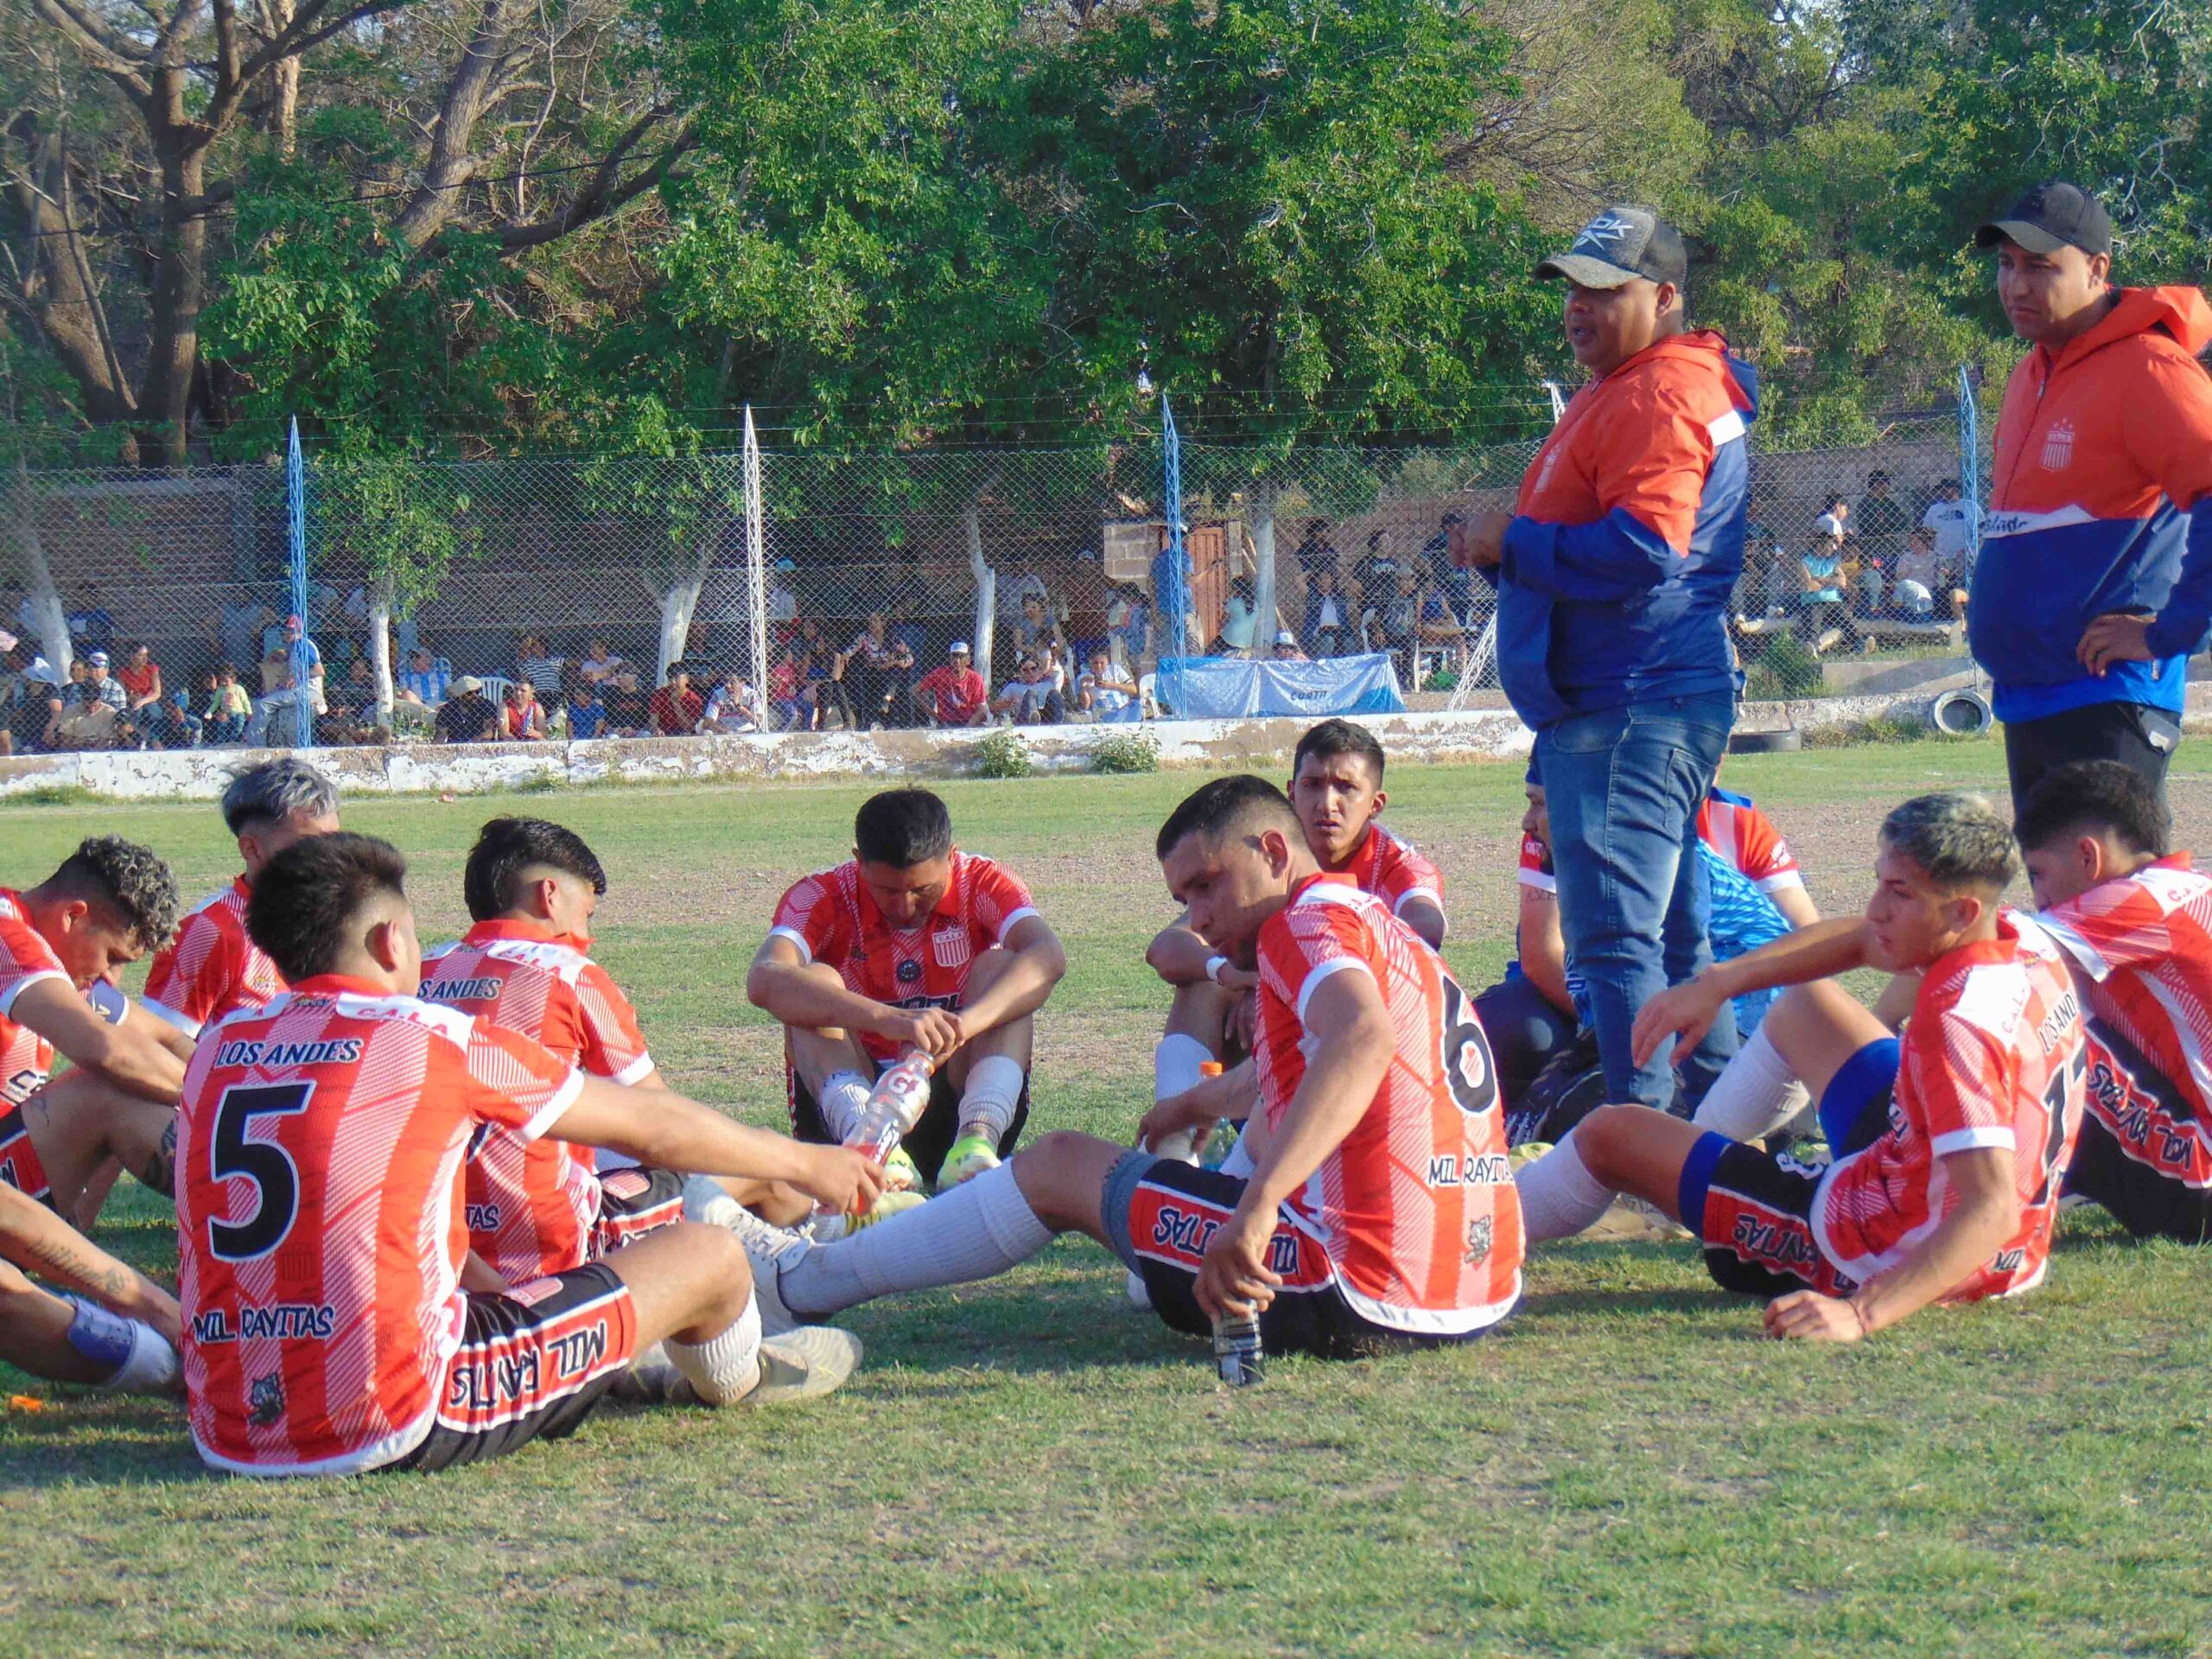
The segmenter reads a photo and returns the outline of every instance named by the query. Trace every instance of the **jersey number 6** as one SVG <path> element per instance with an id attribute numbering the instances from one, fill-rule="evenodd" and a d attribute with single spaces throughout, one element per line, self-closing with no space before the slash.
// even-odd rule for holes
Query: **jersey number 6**
<path id="1" fill-rule="evenodd" d="M 207 1226 L 210 1251 L 219 1259 L 236 1262 L 262 1257 L 283 1241 L 296 1220 L 299 1198 L 297 1169 L 289 1154 L 279 1145 L 247 1139 L 252 1121 L 260 1116 L 291 1116 L 305 1109 L 314 1089 L 313 1083 L 234 1086 L 225 1090 L 216 1106 L 211 1150 L 211 1175 L 219 1182 L 240 1178 L 254 1183 L 257 1198 L 251 1215 L 239 1224 L 211 1219 Z"/>

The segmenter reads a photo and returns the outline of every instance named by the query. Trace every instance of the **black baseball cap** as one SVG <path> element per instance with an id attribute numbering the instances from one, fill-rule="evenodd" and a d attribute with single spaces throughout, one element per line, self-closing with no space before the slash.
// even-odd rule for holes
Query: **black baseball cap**
<path id="1" fill-rule="evenodd" d="M 2111 252 L 2112 230 L 2108 215 L 2094 197 L 2070 183 L 2054 181 L 2039 184 L 2018 199 L 1999 218 L 1978 226 L 1974 236 L 1976 246 L 1986 249 L 2008 238 L 2033 252 L 2047 254 L 2069 245 L 2091 255 Z"/>
<path id="2" fill-rule="evenodd" d="M 1648 209 L 1629 206 L 1611 206 L 1581 228 L 1568 252 L 1547 258 L 1535 268 L 1539 278 L 1559 277 L 1588 289 L 1613 289 L 1638 279 L 1683 287 L 1687 273 L 1687 256 L 1677 229 Z"/>

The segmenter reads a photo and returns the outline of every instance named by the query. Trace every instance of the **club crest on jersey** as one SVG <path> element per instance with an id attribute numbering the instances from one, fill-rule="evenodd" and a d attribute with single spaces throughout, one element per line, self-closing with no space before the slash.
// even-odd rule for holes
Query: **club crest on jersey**
<path id="1" fill-rule="evenodd" d="M 2040 454 L 2039 464 L 2043 469 L 2054 472 L 2063 471 L 2070 465 L 2075 444 L 2075 429 L 2070 420 L 2060 420 L 2049 428 Z"/>
<path id="2" fill-rule="evenodd" d="M 285 1399 L 280 1373 L 272 1372 L 253 1379 L 250 1384 L 248 1403 L 248 1421 L 252 1427 L 264 1427 L 273 1426 L 283 1416 L 285 1407 Z"/>
<path id="3" fill-rule="evenodd" d="M 1464 1260 L 1467 1266 L 1478 1266 L 1488 1258 L 1492 1249 L 1494 1236 L 1494 1221 L 1492 1217 L 1485 1215 L 1469 1222 L 1466 1231 L 1466 1245 L 1464 1254 Z"/>
<path id="4" fill-rule="evenodd" d="M 965 930 L 959 928 L 939 929 L 931 935 L 932 957 L 939 967 L 950 970 L 957 969 L 969 962 L 972 956 L 972 944 Z"/>

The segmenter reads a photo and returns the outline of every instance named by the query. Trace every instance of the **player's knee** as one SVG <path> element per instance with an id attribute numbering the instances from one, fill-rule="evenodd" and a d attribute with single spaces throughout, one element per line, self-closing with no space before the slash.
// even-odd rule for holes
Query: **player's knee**
<path id="1" fill-rule="evenodd" d="M 13 1263 L 0 1260 L 0 1321 L 7 1320 L 19 1304 L 28 1298 L 42 1298 L 45 1294 Z"/>
<path id="2" fill-rule="evenodd" d="M 1599 1182 L 1612 1185 L 1627 1170 L 1652 1109 L 1633 1104 L 1608 1104 L 1592 1110 L 1573 1131 L 1575 1147 L 1586 1170 Z"/>
<path id="3" fill-rule="evenodd" d="M 1083 1179 L 1080 1173 L 1090 1161 L 1090 1149 L 1098 1144 L 1096 1138 L 1077 1130 L 1052 1130 L 1027 1145 L 1013 1160 L 1014 1175 L 1024 1198 L 1041 1221 L 1061 1230 L 1073 1224 L 1071 1211 L 1079 1211 L 1073 1197 Z"/>

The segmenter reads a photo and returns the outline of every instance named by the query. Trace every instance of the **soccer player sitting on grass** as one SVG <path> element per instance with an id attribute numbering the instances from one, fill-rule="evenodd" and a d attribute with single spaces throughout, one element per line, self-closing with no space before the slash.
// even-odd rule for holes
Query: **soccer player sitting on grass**
<path id="1" fill-rule="evenodd" d="M 151 851 L 116 836 L 88 838 L 46 881 L 23 893 L 0 890 L 0 1181 L 86 1230 L 118 1162 L 164 1197 L 171 1192 L 176 1102 L 191 1042 L 114 989 L 111 976 L 172 936 L 179 907 L 176 887 L 168 868 Z M 74 1068 L 59 1079 L 51 1078 L 57 1050 Z"/>
<path id="2" fill-rule="evenodd" d="M 466 863 L 463 893 L 474 923 L 459 942 L 425 954 L 420 995 L 523 1035 L 594 1077 L 645 1090 L 665 1090 L 628 999 L 588 952 L 593 917 L 607 883 L 604 869 L 588 846 L 570 830 L 545 820 L 503 817 L 485 823 Z M 527 1141 L 505 1129 L 492 1129 L 467 1164 L 465 1210 L 474 1252 L 507 1284 L 515 1286 L 571 1268 L 682 1216 L 685 1177 L 674 1171 L 633 1166 L 611 1155 L 602 1168 L 590 1150 L 550 1136 Z M 780 1183 L 737 1183 L 737 1196 L 786 1224 L 802 1219 L 813 1207 L 804 1192 Z M 831 1173 L 831 1148 L 810 1146 L 799 1155 Z"/>
<path id="3" fill-rule="evenodd" d="M 183 1076 L 184 1040 L 116 994 L 108 976 L 167 938 L 175 925 L 178 896 L 167 868 L 146 849 L 113 837 L 88 840 L 47 880 L 25 893 L 0 889 L 0 1357 L 37 1376 L 143 1391 L 173 1389 L 176 1379 L 177 1309 L 168 1293 L 100 1250 L 67 1224 L 86 1188 L 117 1158 L 164 1196 L 169 1192 L 174 1103 Z M 36 1273 L 61 1288 L 58 1295 L 33 1285 L 20 1268 Z M 76 1069 L 50 1082 L 57 1049 Z"/>
<path id="4" fill-rule="evenodd" d="M 589 1077 L 528 1038 L 418 998 L 421 956 L 397 851 L 374 838 L 344 833 L 300 842 L 264 867 L 248 906 L 248 927 L 292 988 L 261 1010 L 236 1014 L 198 1046 L 185 1081 L 177 1179 L 185 1373 L 194 1442 L 211 1465 L 261 1475 L 337 1473 L 470 1462 L 572 1431 L 627 1368 L 638 1349 L 657 1342 L 705 1404 L 769 1404 L 823 1394 L 850 1374 L 859 1347 L 842 1332 L 808 1329 L 764 1344 L 744 1255 L 728 1231 L 678 1221 L 582 1265 L 498 1293 L 462 1291 L 461 1163 L 486 1128 L 601 1147 L 679 1167 L 796 1181 L 836 1211 L 873 1200 L 880 1178 L 867 1160 L 838 1148 L 824 1159 L 677 1096 Z"/>
<path id="5" fill-rule="evenodd" d="M 1033 1019 L 1066 970 L 1065 950 L 1020 880 L 993 861 L 957 849 L 944 801 L 924 789 L 898 789 L 871 797 L 855 816 L 854 859 L 799 880 L 784 896 L 747 977 L 747 998 L 785 1026 L 792 1132 L 802 1141 L 842 1143 L 852 1133 L 880 1072 L 908 1048 L 924 1051 L 936 1062 L 931 1103 L 886 1168 L 892 1186 L 910 1190 L 925 1179 L 950 1187 L 996 1166 L 1015 1145 L 1028 1115 Z"/>
<path id="6" fill-rule="evenodd" d="M 1249 1179 L 1209 1171 L 1073 1131 L 1059 1131 L 953 1193 L 832 1244 L 797 1237 L 756 1268 L 766 1317 L 813 1317 L 889 1294 L 988 1277 L 1037 1254 L 1059 1232 L 1083 1231 L 1143 1276 L 1153 1305 L 1172 1328 L 1200 1334 L 1217 1316 L 1258 1312 L 1265 1349 L 1338 1357 L 1477 1335 L 1510 1314 L 1520 1294 L 1522 1233 L 1487 1047 L 1470 1006 L 1434 951 L 1348 876 L 1322 871 L 1289 801 L 1264 780 L 1243 775 L 1214 780 L 1185 799 L 1160 830 L 1156 846 L 1169 890 L 1199 931 L 1259 980 L 1258 1108 L 1246 1135 L 1255 1167 Z"/>
<path id="7" fill-rule="evenodd" d="M 158 950 L 149 969 L 143 998 L 149 1009 L 195 1039 L 202 1027 L 241 1007 L 260 1007 L 284 988 L 273 965 L 248 937 L 245 923 L 245 906 L 256 874 L 270 859 L 299 839 L 339 830 L 337 787 L 326 775 L 305 761 L 287 756 L 238 771 L 226 789 L 220 804 L 226 825 L 236 840 L 245 868 L 230 885 L 199 905 L 181 922 L 175 939 Z"/>
<path id="8" fill-rule="evenodd" d="M 1519 1177 L 1532 1241 L 1570 1236 L 1595 1221 L 1618 1192 L 1634 1194 L 1682 1222 L 1703 1241 L 1707 1269 L 1723 1287 L 1769 1298 L 1764 1326 L 1774 1337 L 1856 1341 L 1937 1301 L 1962 1301 L 2031 1289 L 2044 1274 L 2063 1170 L 2079 1124 L 2086 1052 L 2081 1010 L 2057 944 L 2032 918 L 1999 902 L 2017 867 L 2009 829 L 1983 799 L 1940 793 L 1910 800 L 1889 814 L 1880 831 L 1875 889 L 1863 918 L 1818 923 L 1650 999 L 1635 1022 L 1634 1051 L 1648 1058 L 1672 1039 L 1686 1052 L 1731 997 L 1751 988 L 1794 984 L 1720 1076 L 1690 1125 L 1643 1106 L 1602 1106 Z M 1793 1078 L 1812 1090 L 1834 1158 L 1824 1172 L 1744 1143 L 1777 1128 Z M 1858 965 L 1924 974 L 1902 1042 L 1828 976 Z"/>
<path id="9" fill-rule="evenodd" d="M 2212 1100 L 2208 1100 L 2204 1053 L 2212 1039 L 2212 877 L 2195 870 L 2189 854 L 2169 852 L 2169 820 L 2159 793 L 2137 770 L 2114 760 L 2066 763 L 2044 774 L 2022 804 L 2015 827 L 2044 925 L 2072 960 L 2088 1012 L 2088 1066 L 2082 1121 L 2064 1189 L 2101 1205 L 2137 1237 L 2163 1236 L 2190 1243 L 2212 1243 Z"/>
<path id="10" fill-rule="evenodd" d="M 1307 730 L 1294 749 L 1290 796 L 1310 853 L 1324 871 L 1348 875 L 1361 890 L 1377 898 L 1432 949 L 1440 949 L 1446 930 L 1441 874 L 1433 863 L 1378 822 L 1384 804 L 1385 751 L 1367 728 L 1331 718 Z M 1147 949 L 1147 962 L 1173 989 L 1166 1033 L 1154 1051 L 1155 1103 L 1175 1102 L 1170 1118 L 1185 1125 L 1154 1149 L 1180 1157 L 1222 1120 L 1242 1121 L 1250 1109 L 1256 1091 L 1250 1062 L 1256 976 L 1238 967 L 1224 950 L 1198 933 L 1185 916 L 1160 932 Z M 1209 1061 L 1235 1064 L 1223 1076 L 1202 1082 L 1200 1067 Z"/>

